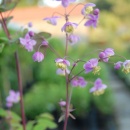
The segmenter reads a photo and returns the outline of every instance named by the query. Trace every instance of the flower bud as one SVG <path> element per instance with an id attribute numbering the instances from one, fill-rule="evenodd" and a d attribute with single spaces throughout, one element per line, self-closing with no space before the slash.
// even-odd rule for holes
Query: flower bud
<path id="1" fill-rule="evenodd" d="M 32 57 L 34 61 L 40 62 L 44 59 L 44 55 L 40 52 L 35 52 Z"/>

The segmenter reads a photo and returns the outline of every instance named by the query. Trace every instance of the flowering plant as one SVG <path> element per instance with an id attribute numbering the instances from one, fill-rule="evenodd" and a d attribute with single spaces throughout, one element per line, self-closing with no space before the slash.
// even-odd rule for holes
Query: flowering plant
<path id="1" fill-rule="evenodd" d="M 82 73 L 87 74 L 92 72 L 95 76 L 95 74 L 100 74 L 101 67 L 100 66 L 100 62 L 109 63 L 109 59 L 114 56 L 116 56 L 113 48 L 107 48 L 104 50 L 100 50 L 99 55 L 98 53 L 97 57 L 92 57 L 92 58 L 88 60 L 84 60 L 81 58 L 74 59 L 70 56 L 68 52 L 69 44 L 73 45 L 82 39 L 79 36 L 75 35 L 75 30 L 79 27 L 80 23 L 84 21 L 85 20 L 84 26 L 96 28 L 98 25 L 99 16 L 100 12 L 98 8 L 94 8 L 97 6 L 93 3 L 81 4 L 81 3 L 74 6 L 72 10 L 68 11 L 67 12 L 67 8 L 70 4 L 75 2 L 75 0 L 56 0 L 61 2 L 62 5 L 65 10 L 64 14 L 59 13 L 57 12 L 52 15 L 52 17 L 49 17 L 43 18 L 44 21 L 55 26 L 57 25 L 57 22 L 62 16 L 65 20 L 65 22 L 61 29 L 62 32 L 65 33 L 65 48 L 64 53 L 63 55 L 59 55 L 58 50 L 56 50 L 51 46 L 47 40 L 47 39 L 52 35 L 46 32 L 35 33 L 35 32 L 28 30 L 33 27 L 31 23 L 27 24 L 29 29 L 24 29 L 22 35 L 20 35 L 18 39 L 19 41 L 19 45 L 21 46 L 29 52 L 35 52 L 32 56 L 33 61 L 38 62 L 42 62 L 46 57 L 46 50 L 49 49 L 56 55 L 56 59 L 55 57 L 54 62 L 55 63 L 57 68 L 58 68 L 56 72 L 57 74 L 65 76 L 66 95 L 66 99 L 63 101 L 59 101 L 59 105 L 61 108 L 62 113 L 60 119 L 59 117 L 59 122 L 64 120 L 64 125 L 63 130 L 67 130 L 67 126 L 68 118 L 70 117 L 74 119 L 76 118 L 71 114 L 75 109 L 71 106 L 73 106 L 71 102 L 72 92 L 72 88 L 79 87 L 83 89 L 90 83 L 93 83 L 90 81 L 79 75 Z M 9 109 L 13 106 L 13 103 L 17 103 L 20 100 L 22 117 L 23 130 L 26 130 L 26 124 L 24 110 L 23 98 L 22 89 L 22 84 L 20 70 L 20 66 L 17 52 L 15 52 L 15 55 L 17 71 L 18 78 L 19 92 L 14 92 L 16 91 L 11 90 L 9 95 L 6 99 L 6 104 Z M 6 40 L 9 44 L 12 39 L 8 30 L 6 20 L 3 16 L 3 12 L 14 8 L 17 2 L 14 2 L 11 6 L 7 7 L 5 6 L 3 1 L 1 8 L 0 9 L 1 19 L 1 23 L 4 30 L 7 36 L 7 39 L 3 41 L 5 42 Z M 93 84 L 94 84 L 92 88 L 91 88 L 89 92 L 94 94 L 95 95 L 100 95 L 104 93 L 107 88 L 107 87 L 100 78 L 97 78 Z M 68 19 L 71 13 L 78 5 L 82 5 L 83 7 L 81 11 L 81 15 L 83 15 L 83 19 L 78 23 L 72 22 Z M 123 72 L 128 73 L 130 72 L 130 60 L 128 60 L 124 58 L 124 61 L 119 61 L 115 63 L 111 63 L 113 64 L 115 69 L 119 69 L 123 66 Z M 78 73 L 74 74 L 74 69 L 76 69 L 79 63 L 83 64 L 81 69 Z M 31 126 L 33 127 L 34 126 L 36 130 L 38 130 L 41 124 L 35 125 L 34 121 Z M 55 128 L 57 126 L 51 121 L 52 125 L 53 124 L 51 128 Z M 43 125 L 42 126 L 42 130 L 43 129 L 47 128 Z M 55 14 L 61 15 L 59 16 L 55 16 Z M 41 52 L 40 49 L 44 49 Z"/>

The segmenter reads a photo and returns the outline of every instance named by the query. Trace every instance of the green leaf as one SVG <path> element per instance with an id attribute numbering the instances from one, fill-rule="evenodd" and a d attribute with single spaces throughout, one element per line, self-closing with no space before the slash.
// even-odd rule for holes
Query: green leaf
<path id="1" fill-rule="evenodd" d="M 41 114 L 38 118 L 40 117 L 41 118 L 46 118 L 50 120 L 54 120 L 54 118 L 51 114 L 47 113 L 45 113 Z"/>
<path id="2" fill-rule="evenodd" d="M 47 119 L 39 119 L 38 122 L 38 124 L 44 124 L 44 127 L 47 128 L 51 128 L 52 129 L 57 127 L 57 124 L 52 121 L 51 121 Z"/>
<path id="3" fill-rule="evenodd" d="M 13 19 L 13 16 L 10 16 L 5 19 L 7 23 L 8 22 L 12 19 Z"/>
<path id="4" fill-rule="evenodd" d="M 6 44 L 2 43 L 0 45 L 0 54 L 2 52 L 5 45 Z"/>
<path id="5" fill-rule="evenodd" d="M 13 3 L 2 5 L 0 5 L 0 12 L 5 12 L 13 9 L 13 7 L 14 9 L 17 4 L 17 2 L 11 2 Z"/>
<path id="6" fill-rule="evenodd" d="M 1 43 L 2 42 L 7 43 L 9 41 L 8 38 L 4 37 L 0 37 L 0 45 Z"/>
<path id="7" fill-rule="evenodd" d="M 34 121 L 29 121 L 26 126 L 26 130 L 32 130 L 33 129 Z"/>
<path id="8" fill-rule="evenodd" d="M 15 113 L 11 111 L 10 110 L 10 114 L 12 118 L 12 121 L 16 121 L 20 122 L 21 121 L 21 117 Z"/>
<path id="9" fill-rule="evenodd" d="M 44 124 L 38 124 L 34 126 L 33 130 L 46 130 L 46 128 Z"/>
<path id="10" fill-rule="evenodd" d="M 0 108 L 0 116 L 2 117 L 6 117 L 7 113 L 4 109 Z"/>
<path id="11" fill-rule="evenodd" d="M 14 122 L 16 123 L 11 123 L 11 128 L 12 126 L 13 130 L 23 130 L 22 125 L 18 123 Z"/>
<path id="12" fill-rule="evenodd" d="M 35 33 L 34 39 L 39 39 L 39 38 L 43 39 L 47 39 L 51 37 L 51 34 L 47 32 L 40 32 L 36 34 Z"/>

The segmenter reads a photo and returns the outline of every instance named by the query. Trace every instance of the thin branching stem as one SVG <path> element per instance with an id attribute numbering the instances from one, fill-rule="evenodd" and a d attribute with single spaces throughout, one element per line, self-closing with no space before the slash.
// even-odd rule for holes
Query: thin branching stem
<path id="1" fill-rule="evenodd" d="M 58 52 L 52 47 L 50 46 L 52 45 L 48 45 L 48 47 L 56 56 L 60 58 L 61 57 L 59 53 L 58 55 Z"/>
<path id="2" fill-rule="evenodd" d="M 81 5 L 85 6 L 84 5 L 83 3 L 80 3 L 78 4 L 71 9 L 71 10 L 68 14 L 68 15 L 72 12 L 73 12 L 74 9 L 80 5 Z"/>
<path id="3" fill-rule="evenodd" d="M 69 82 L 76 77 L 83 72 L 84 72 L 84 69 L 82 70 L 70 79 Z"/>
<path id="4" fill-rule="evenodd" d="M 127 60 L 124 56 L 118 55 L 117 54 L 113 56 L 117 56 L 126 60 Z"/>
<path id="5" fill-rule="evenodd" d="M 58 14 L 64 17 L 64 15 L 58 12 L 54 12 L 52 15 L 52 17 L 56 14 Z"/>

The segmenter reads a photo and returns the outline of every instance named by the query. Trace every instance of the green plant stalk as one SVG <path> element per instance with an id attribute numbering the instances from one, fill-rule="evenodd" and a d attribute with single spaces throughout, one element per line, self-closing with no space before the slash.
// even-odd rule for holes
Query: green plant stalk
<path id="1" fill-rule="evenodd" d="M 66 130 L 67 128 L 68 117 L 69 111 L 69 77 L 65 69 L 66 84 L 66 104 L 65 115 L 64 126 L 63 130 Z M 67 56 L 68 48 L 68 35 L 66 32 L 66 43 L 65 54 L 65 58 Z M 66 13 L 66 8 L 65 11 L 65 19 L 67 24 L 68 19 L 68 15 Z"/>
<path id="2" fill-rule="evenodd" d="M 21 74 L 20 69 L 20 65 L 18 57 L 18 53 L 16 51 L 15 53 L 14 56 L 15 54 L 16 66 L 17 73 L 18 83 L 20 95 L 20 104 L 22 120 L 23 130 L 26 130 L 26 123 L 25 118 L 24 105 L 23 100 L 22 85 Z M 3 24 L 2 22 L 3 30 L 4 30 L 6 34 L 8 39 L 11 40 L 11 37 L 7 27 L 6 22 L 2 14 L 2 12 L 0 12 L 0 13 L 2 20 Z"/>

